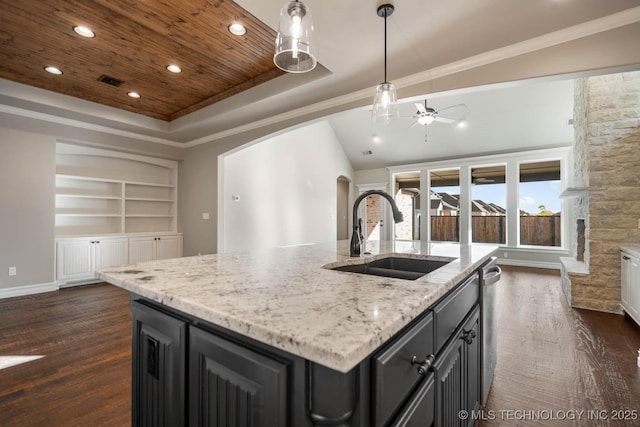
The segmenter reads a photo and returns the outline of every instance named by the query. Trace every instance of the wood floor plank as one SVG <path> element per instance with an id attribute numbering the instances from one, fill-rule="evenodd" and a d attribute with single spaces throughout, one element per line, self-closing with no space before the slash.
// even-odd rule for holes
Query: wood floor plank
<path id="1" fill-rule="evenodd" d="M 640 420 L 594 420 L 593 414 L 610 415 L 614 409 L 635 410 L 640 418 L 640 370 L 635 363 L 640 345 L 640 328 L 625 316 L 572 309 L 566 303 L 560 289 L 560 279 L 557 271 L 510 267 L 505 267 L 497 289 L 498 343 L 498 362 L 494 382 L 483 415 L 493 414 L 493 418 L 478 422 L 478 426 L 640 426 Z M 0 425 L 4 427 L 27 426 L 129 426 L 131 409 L 131 323 L 128 292 L 107 284 L 68 288 L 57 292 L 0 300 L 0 355 L 45 355 L 42 359 L 0 370 Z M 584 411 L 580 419 L 531 420 L 537 415 L 566 413 L 572 411 Z M 590 419 L 586 411 L 593 411 Z"/>

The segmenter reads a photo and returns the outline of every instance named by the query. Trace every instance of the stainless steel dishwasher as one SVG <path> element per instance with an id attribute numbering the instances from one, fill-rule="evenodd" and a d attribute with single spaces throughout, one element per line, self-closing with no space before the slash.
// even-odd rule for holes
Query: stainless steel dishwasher
<path id="1" fill-rule="evenodd" d="M 481 405 L 485 405 L 487 400 L 494 374 L 497 361 L 497 323 L 495 303 L 496 291 L 496 286 L 501 276 L 501 270 L 497 263 L 497 258 L 493 257 L 484 264 L 481 270 L 481 283 L 482 287 L 481 298 L 481 318 L 483 323 L 482 334 L 481 369 L 482 382 L 481 391 Z"/>

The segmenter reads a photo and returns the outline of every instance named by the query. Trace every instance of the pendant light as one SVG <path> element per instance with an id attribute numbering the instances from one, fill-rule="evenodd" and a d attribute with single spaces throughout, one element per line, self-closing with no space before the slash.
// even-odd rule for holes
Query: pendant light
<path id="1" fill-rule="evenodd" d="M 395 87 L 392 83 L 387 81 L 387 17 L 391 15 L 394 11 L 394 6 L 390 4 L 385 4 L 377 7 L 377 15 L 384 18 L 385 25 L 384 28 L 384 82 L 380 83 L 376 88 L 376 92 L 372 112 L 372 119 L 375 124 L 386 124 L 399 117 L 397 101 L 397 95 Z"/>
<path id="2" fill-rule="evenodd" d="M 315 68 L 317 61 L 314 53 L 313 32 L 313 23 L 310 9 L 303 2 L 297 1 L 290 1 L 283 6 L 281 10 L 277 37 L 276 40 L 276 51 L 274 57 L 274 62 L 277 67 L 287 72 L 294 73 L 302 73 L 310 71 Z"/>

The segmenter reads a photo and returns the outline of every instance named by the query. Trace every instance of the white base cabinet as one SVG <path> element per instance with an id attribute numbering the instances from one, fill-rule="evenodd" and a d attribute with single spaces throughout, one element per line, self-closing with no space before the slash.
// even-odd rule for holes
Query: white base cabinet
<path id="1" fill-rule="evenodd" d="M 623 250 L 621 254 L 621 304 L 624 311 L 640 325 L 640 270 L 639 257 L 629 251 Z"/>
<path id="2" fill-rule="evenodd" d="M 101 237 L 77 237 L 56 239 L 56 280 L 60 286 L 69 283 L 89 283 L 97 280 L 96 269 L 129 264 L 158 259 L 176 258 L 182 256 L 182 236 L 178 234 L 166 234 L 168 235 Z"/>
<path id="3" fill-rule="evenodd" d="M 128 239 L 119 237 L 117 238 L 101 238 L 83 238 L 63 239 L 57 240 L 56 244 L 57 276 L 57 281 L 66 281 L 88 279 L 96 278 L 95 270 L 99 268 L 127 264 L 129 259 L 128 254 Z"/>
<path id="4" fill-rule="evenodd" d="M 182 239 L 180 235 L 163 235 L 161 236 L 133 237 L 129 239 L 129 243 L 130 263 L 134 263 L 181 257 L 182 253 Z"/>

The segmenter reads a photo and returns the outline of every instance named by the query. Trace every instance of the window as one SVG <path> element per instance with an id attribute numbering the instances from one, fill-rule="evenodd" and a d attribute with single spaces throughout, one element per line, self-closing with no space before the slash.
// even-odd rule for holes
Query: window
<path id="1" fill-rule="evenodd" d="M 460 193 L 460 173 L 458 169 L 449 169 L 451 170 L 433 171 L 430 172 L 430 180 L 431 184 L 430 193 L 431 237 L 431 241 L 447 241 L 460 242 L 460 230 L 459 217 L 460 205 L 459 201 Z"/>
<path id="2" fill-rule="evenodd" d="M 480 243 L 506 243 L 506 186 L 505 165 L 471 168 L 471 213 L 472 241 Z"/>
<path id="3" fill-rule="evenodd" d="M 560 169 L 560 160 L 520 163 L 519 196 L 520 245 L 558 247 L 562 246 L 561 219 L 561 204 L 559 196 L 561 192 Z"/>

